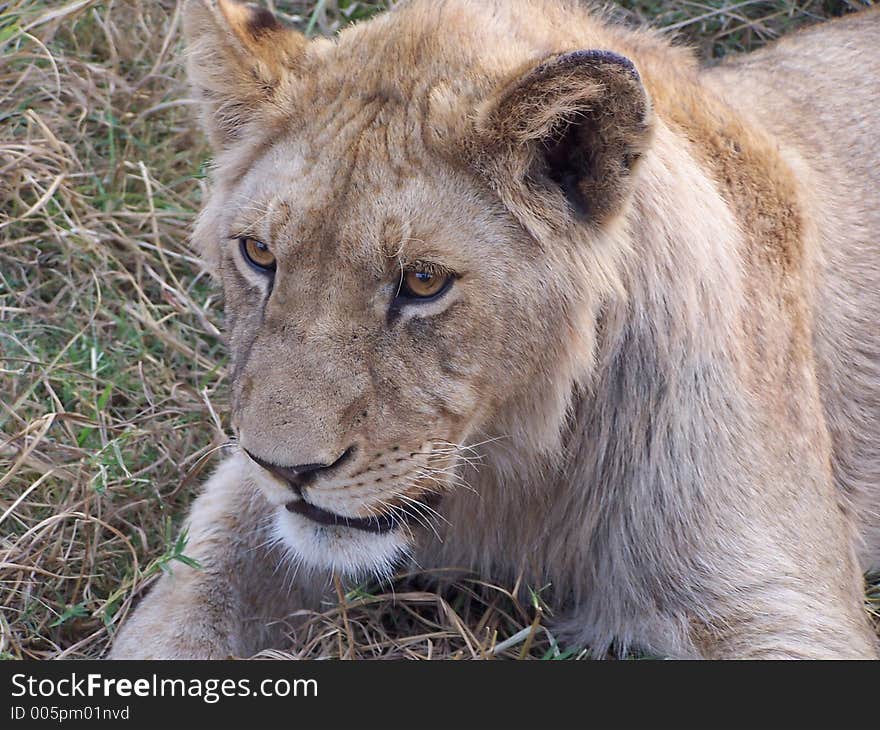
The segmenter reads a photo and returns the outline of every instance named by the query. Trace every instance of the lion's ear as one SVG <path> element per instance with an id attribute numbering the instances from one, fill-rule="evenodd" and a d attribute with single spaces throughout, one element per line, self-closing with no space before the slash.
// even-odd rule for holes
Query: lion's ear
<path id="1" fill-rule="evenodd" d="M 632 62 L 613 52 L 589 50 L 560 54 L 514 77 L 478 109 L 476 120 L 476 161 L 481 170 L 509 206 L 529 215 L 540 215 L 538 199 L 552 205 L 564 204 L 576 217 L 602 224 L 619 211 L 628 194 L 634 167 L 650 143 L 652 128 L 650 99 Z"/>
<path id="2" fill-rule="evenodd" d="M 201 101 L 203 125 L 215 149 L 222 150 L 242 137 L 248 124 L 258 123 L 283 104 L 281 96 L 284 83 L 294 72 L 303 54 L 307 41 L 303 35 L 283 25 L 268 9 L 234 0 L 187 0 L 183 12 L 184 33 L 187 45 L 187 67 L 189 79 L 197 97 Z"/>

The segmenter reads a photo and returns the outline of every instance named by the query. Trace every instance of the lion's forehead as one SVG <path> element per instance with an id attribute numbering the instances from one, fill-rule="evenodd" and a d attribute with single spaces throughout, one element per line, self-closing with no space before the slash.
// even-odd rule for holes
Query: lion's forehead
<path id="1" fill-rule="evenodd" d="M 303 267 L 310 264 L 309 256 L 319 251 L 326 266 L 343 259 L 381 277 L 389 262 L 421 257 L 454 267 L 472 267 L 498 254 L 506 260 L 511 250 L 497 245 L 510 224 L 500 207 L 471 179 L 438 160 L 427 160 L 407 135 L 416 134 L 399 119 L 387 129 L 390 120 L 367 116 L 362 107 L 349 124 L 339 123 L 339 133 L 316 143 L 312 126 L 289 134 L 263 153 L 215 209 L 223 219 L 221 225 L 231 237 L 246 234 L 269 244 L 278 256 L 296 256 Z"/>
<path id="2" fill-rule="evenodd" d="M 570 3 L 547 4 L 524 25 L 516 3 L 456 2 L 452 3 L 401 3 L 391 12 L 379 15 L 369 22 L 349 25 L 333 38 L 313 41 L 307 50 L 302 95 L 328 88 L 334 96 L 354 89 L 383 94 L 406 101 L 423 97 L 432 85 L 451 85 L 470 90 L 487 89 L 526 63 L 547 55 L 555 49 L 577 47 L 586 40 L 594 47 L 604 47 L 610 29 L 597 25 L 586 9 Z"/>
<path id="3" fill-rule="evenodd" d="M 265 223 L 272 206 L 314 214 L 320 211 L 353 212 L 366 216 L 373 209 L 403 208 L 422 194 L 437 196 L 438 190 L 431 190 L 429 171 L 432 167 L 421 150 L 409 140 L 405 125 L 387 115 L 375 115 L 368 105 L 355 104 L 355 108 L 312 120 L 305 126 L 293 126 L 269 145 L 255 145 L 261 148 L 242 165 L 229 164 L 219 173 L 227 178 L 239 172 L 231 187 L 227 211 L 245 220 Z"/>

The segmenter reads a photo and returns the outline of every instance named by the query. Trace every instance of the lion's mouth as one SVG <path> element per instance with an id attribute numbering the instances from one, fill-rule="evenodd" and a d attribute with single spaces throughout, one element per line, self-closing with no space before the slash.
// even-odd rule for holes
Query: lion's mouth
<path id="1" fill-rule="evenodd" d="M 415 516 L 410 508 L 399 512 L 380 514 L 368 517 L 350 517 L 337 514 L 318 507 L 304 500 L 300 499 L 287 503 L 286 508 L 289 512 L 301 515 L 317 523 L 324 525 L 345 527 L 380 534 L 387 533 L 399 527 L 408 524 Z M 431 494 L 421 498 L 414 505 L 416 509 L 420 505 L 431 508 L 437 505 L 442 497 L 438 494 Z"/>

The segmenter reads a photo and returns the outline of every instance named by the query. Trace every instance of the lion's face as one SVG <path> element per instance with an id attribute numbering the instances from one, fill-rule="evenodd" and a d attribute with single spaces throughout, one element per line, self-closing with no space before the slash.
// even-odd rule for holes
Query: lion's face
<path id="1" fill-rule="evenodd" d="M 254 477 L 280 511 L 279 524 L 300 554 L 344 568 L 403 548 L 417 528 L 439 522 L 437 501 L 454 482 L 458 457 L 484 430 L 498 410 L 550 364 L 559 339 L 560 294 L 546 284 L 547 259 L 495 203 L 451 170 L 411 164 L 408 179 L 393 178 L 396 150 L 387 148 L 388 119 L 381 127 L 355 122 L 330 142 L 317 133 L 328 120 L 319 119 L 315 129 L 301 129 L 272 145 L 218 203 L 219 265 L 225 294 L 233 387 L 233 422 L 241 447 L 265 468 L 256 467 Z M 302 471 L 304 476 L 275 474 L 269 465 Z M 358 161 L 353 167 L 344 154 L 356 145 Z M 347 546 L 353 542 L 360 547 L 354 556 Z"/>
<path id="2" fill-rule="evenodd" d="M 228 43 L 239 66 L 246 51 L 260 60 L 239 82 L 252 85 L 255 70 L 277 83 L 290 113 L 262 119 L 253 88 L 212 108 L 225 86 L 235 92 L 235 73 L 214 81 L 195 53 L 191 70 L 209 107 L 208 127 L 219 153 L 213 193 L 195 235 L 221 280 L 225 296 L 233 389 L 233 425 L 241 448 L 251 457 L 251 477 L 275 508 L 277 533 L 306 564 L 348 572 L 385 571 L 424 533 L 441 528 L 443 495 L 459 485 L 458 467 L 479 440 L 520 437 L 539 443 L 558 434 L 572 385 L 588 369 L 598 305 L 612 275 L 596 254 L 571 252 L 572 242 L 540 236 L 591 212 L 576 211 L 578 190 L 565 188 L 543 155 L 549 148 L 566 165 L 572 141 L 552 127 L 558 150 L 527 137 L 548 132 L 514 124 L 521 90 L 506 88 L 499 98 L 473 104 L 475 122 L 464 133 L 444 83 L 417 90 L 379 69 L 363 71 L 350 57 L 363 43 L 355 33 L 346 44 L 309 44 L 261 14 L 227 2 L 212 13 L 196 2 L 187 22 L 197 50 L 211 32 L 211 43 Z M 615 60 L 600 59 L 615 79 L 635 73 Z M 548 74 L 546 63 L 525 77 L 526 92 Z M 256 106 L 232 128 L 227 117 L 246 103 Z M 325 73 L 288 72 L 289 57 Z M 524 137 L 492 152 L 500 133 Z M 591 244 L 601 245 L 601 230 L 585 224 Z M 215 74 L 224 49 L 207 49 Z M 595 266 L 593 287 L 582 286 L 585 267 Z M 608 218 L 595 197 L 588 200 L 596 217 Z M 522 206 L 524 195 L 538 202 Z"/>

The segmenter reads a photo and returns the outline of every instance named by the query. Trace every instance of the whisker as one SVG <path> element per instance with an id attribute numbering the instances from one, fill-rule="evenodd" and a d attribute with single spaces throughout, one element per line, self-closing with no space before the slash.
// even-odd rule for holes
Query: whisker
<path id="1" fill-rule="evenodd" d="M 379 499 L 379 503 L 386 507 L 388 511 L 396 520 L 396 526 L 400 526 L 406 529 L 408 538 L 411 542 L 415 542 L 415 536 L 405 518 L 410 517 L 417 519 L 414 515 L 411 515 L 401 508 L 390 504 Z"/>
<path id="2" fill-rule="evenodd" d="M 433 508 L 431 506 L 413 499 L 405 494 L 401 493 L 396 496 L 413 505 L 413 508 L 420 511 L 424 510 L 429 515 L 433 515 L 436 519 L 445 523 L 451 527 L 451 524 L 440 512 Z"/>
<path id="3" fill-rule="evenodd" d="M 212 456 L 219 451 L 229 448 L 236 448 L 238 445 L 236 439 L 231 438 L 226 441 L 209 449 L 199 457 L 197 461 L 189 468 L 184 476 L 184 479 L 188 479 L 193 473 L 196 473 L 200 466 Z"/>
<path id="4" fill-rule="evenodd" d="M 432 530 L 437 534 L 433 526 L 425 521 L 424 520 L 421 515 L 412 512 L 402 506 L 397 506 L 382 502 L 384 504 L 391 510 L 392 514 L 397 515 L 403 514 L 405 516 L 414 519 L 425 527 Z M 401 524 L 406 524 L 405 520 Z"/>
<path id="5" fill-rule="evenodd" d="M 446 472 L 432 469 L 420 471 L 420 478 L 428 479 L 438 484 L 446 490 L 451 486 L 465 489 L 475 494 L 479 493 L 459 475 L 453 472 Z M 443 478 L 438 478 L 437 474 L 441 475 Z"/>

